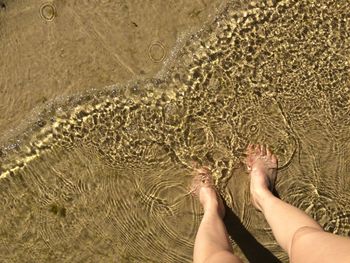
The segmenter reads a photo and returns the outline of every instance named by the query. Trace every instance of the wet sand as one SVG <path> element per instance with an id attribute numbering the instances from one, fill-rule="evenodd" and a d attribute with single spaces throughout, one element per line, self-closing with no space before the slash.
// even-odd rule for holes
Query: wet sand
<path id="1" fill-rule="evenodd" d="M 170 54 L 179 38 L 197 30 L 216 15 L 218 9 L 226 3 L 222 1 L 182 1 L 117 1 L 106 1 L 102 3 L 95 1 L 0 1 L 0 31 L 1 35 L 0 48 L 2 56 L 0 62 L 0 89 L 2 100 L 0 106 L 0 129 L 2 133 L 15 133 L 17 127 L 52 100 L 59 98 L 63 99 L 82 91 L 94 89 L 99 90 L 103 87 L 136 79 L 152 78 L 161 68 L 164 61 Z"/>
<path id="2" fill-rule="evenodd" d="M 10 36 L 0 40 L 1 53 L 8 50 L 0 68 L 7 74 L 1 76 L 2 109 L 1 130 L 3 130 L 0 175 L 1 238 L 0 253 L 6 261 L 65 262 L 191 262 L 194 239 L 202 214 L 199 202 L 188 195 L 192 161 L 208 166 L 213 170 L 215 181 L 229 208 L 227 222 L 235 253 L 251 263 L 268 258 L 270 262 L 288 262 L 287 256 L 277 244 L 264 218 L 250 203 L 247 173 L 242 166 L 243 152 L 249 142 L 268 143 L 281 161 L 276 189 L 282 199 L 302 209 L 318 221 L 326 231 L 346 236 L 350 233 L 349 191 L 350 187 L 349 93 L 350 55 L 350 4 L 346 1 L 278 1 L 229 3 L 225 8 L 217 12 L 209 2 L 197 2 L 152 6 L 147 2 L 139 7 L 139 13 L 120 0 L 118 8 L 107 1 L 100 5 L 86 4 L 54 3 L 54 8 L 39 3 L 30 8 L 21 7 L 22 2 L 5 2 L 6 8 L 0 11 L 1 33 Z M 19 14 L 36 22 L 28 27 L 38 32 L 20 31 L 22 20 L 18 19 Z M 143 26 L 155 34 L 135 33 Z M 120 46 L 114 43 L 118 35 Z"/>

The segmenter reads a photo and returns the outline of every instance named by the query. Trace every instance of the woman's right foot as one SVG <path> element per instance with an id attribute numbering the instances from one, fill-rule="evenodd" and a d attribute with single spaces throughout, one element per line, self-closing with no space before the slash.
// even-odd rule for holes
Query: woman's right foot
<path id="1" fill-rule="evenodd" d="M 270 195 L 274 187 L 276 179 L 277 173 L 277 159 L 275 155 L 271 153 L 269 149 L 263 145 L 254 145 L 250 144 L 247 148 L 247 154 L 246 163 L 248 170 L 250 173 L 250 190 L 253 204 L 258 210 L 262 211 L 259 201 L 263 198 Z"/>

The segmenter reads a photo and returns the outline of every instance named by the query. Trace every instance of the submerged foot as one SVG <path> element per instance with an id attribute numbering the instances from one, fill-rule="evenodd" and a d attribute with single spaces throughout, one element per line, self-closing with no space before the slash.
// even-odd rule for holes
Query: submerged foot
<path id="1" fill-rule="evenodd" d="M 225 210 L 223 202 L 221 197 L 217 191 L 214 184 L 212 176 L 210 170 L 206 167 L 201 167 L 203 168 L 194 169 L 193 176 L 194 174 L 194 178 L 193 178 L 190 192 L 197 196 L 204 209 L 204 213 L 211 212 L 218 213 L 221 218 L 223 218 L 225 214 Z"/>
<path id="2" fill-rule="evenodd" d="M 269 149 L 263 145 L 249 145 L 246 152 L 247 154 L 246 163 L 248 170 L 250 173 L 250 190 L 252 198 L 252 203 L 257 209 L 261 210 L 259 200 L 267 195 L 271 194 L 275 184 L 277 173 L 277 159 L 275 155 L 271 153 Z"/>

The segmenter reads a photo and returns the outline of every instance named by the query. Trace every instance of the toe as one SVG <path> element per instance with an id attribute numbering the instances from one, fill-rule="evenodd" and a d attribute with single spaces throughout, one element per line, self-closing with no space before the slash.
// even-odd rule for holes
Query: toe
<path id="1" fill-rule="evenodd" d="M 265 156 L 267 153 L 265 145 L 261 144 L 263 145 L 260 145 L 260 152 L 262 156 Z"/>
<path id="2" fill-rule="evenodd" d="M 275 155 L 273 153 L 271 156 L 271 162 L 275 164 L 276 166 L 277 164 L 277 159 Z"/>
<path id="3" fill-rule="evenodd" d="M 256 145 L 255 146 L 254 152 L 256 155 L 260 155 L 261 153 L 260 145 L 258 144 Z"/>
<path id="4" fill-rule="evenodd" d="M 250 143 L 249 143 L 245 152 L 248 156 L 249 155 L 253 152 L 254 148 L 254 145 Z"/>
<path id="5" fill-rule="evenodd" d="M 266 150 L 266 154 L 268 158 L 271 158 L 272 153 L 271 152 L 269 148 L 267 146 Z"/>

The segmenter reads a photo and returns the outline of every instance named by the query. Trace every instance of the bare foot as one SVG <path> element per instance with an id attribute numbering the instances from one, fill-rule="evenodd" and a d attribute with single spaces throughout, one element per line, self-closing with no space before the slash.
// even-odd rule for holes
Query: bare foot
<path id="1" fill-rule="evenodd" d="M 269 149 L 263 145 L 252 145 L 250 144 L 247 148 L 247 154 L 246 163 L 248 170 L 250 173 L 250 190 L 252 198 L 252 203 L 257 209 L 261 211 L 261 208 L 259 204 L 259 199 L 264 198 L 265 196 L 270 194 L 274 187 L 277 174 L 277 159 L 275 155 L 271 153 Z"/>
<path id="2" fill-rule="evenodd" d="M 213 212 L 218 213 L 221 218 L 223 218 L 225 214 L 225 210 L 223 202 L 221 197 L 217 191 L 214 184 L 212 176 L 210 171 L 206 166 L 201 168 L 195 168 L 193 172 L 194 177 L 192 183 L 190 192 L 194 194 L 195 196 L 199 197 L 199 200 L 203 207 L 204 213 L 209 212 Z"/>

